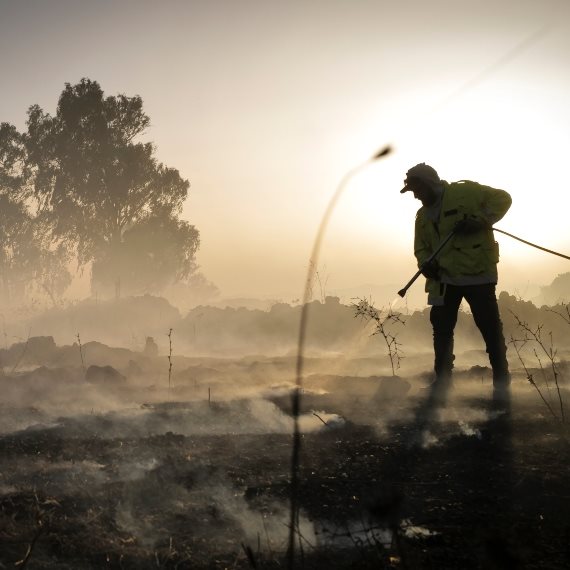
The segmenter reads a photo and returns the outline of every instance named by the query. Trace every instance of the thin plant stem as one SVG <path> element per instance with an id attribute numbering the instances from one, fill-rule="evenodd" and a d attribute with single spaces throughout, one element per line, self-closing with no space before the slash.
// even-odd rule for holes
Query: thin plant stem
<path id="1" fill-rule="evenodd" d="M 511 343 L 523 368 L 525 372 L 527 379 L 531 385 L 535 388 L 539 395 L 542 400 L 551 414 L 555 419 L 560 420 L 550 405 L 544 397 L 539 387 L 536 383 L 534 379 L 533 375 L 529 370 L 520 353 L 520 348 L 517 344 L 517 342 L 521 343 L 521 347 L 525 345 L 528 339 L 514 339 L 511 335 L 510 345 Z"/>
<path id="2" fill-rule="evenodd" d="M 77 338 L 80 356 L 83 372 L 85 373 L 86 370 L 84 358 L 83 354 L 81 341 L 79 332 L 78 334 L 77 332 L 76 338 Z"/>
<path id="3" fill-rule="evenodd" d="M 170 393 L 171 385 L 171 375 L 173 363 L 172 362 L 172 334 L 173 330 L 171 327 L 169 330 L 168 336 L 169 340 L 169 349 L 168 360 L 169 364 L 168 373 L 168 389 Z"/>
<path id="4" fill-rule="evenodd" d="M 552 332 L 549 333 L 549 346 L 546 345 L 542 337 L 543 328 L 542 324 L 537 325 L 536 329 L 532 329 L 527 322 L 521 320 L 515 313 L 511 311 L 516 321 L 518 326 L 525 333 L 525 340 L 533 340 L 550 362 L 550 366 L 553 376 L 558 398 L 560 410 L 560 420 L 565 424 L 565 413 L 563 399 L 560 389 L 559 381 L 560 371 L 556 362 L 557 352 L 554 346 Z"/>

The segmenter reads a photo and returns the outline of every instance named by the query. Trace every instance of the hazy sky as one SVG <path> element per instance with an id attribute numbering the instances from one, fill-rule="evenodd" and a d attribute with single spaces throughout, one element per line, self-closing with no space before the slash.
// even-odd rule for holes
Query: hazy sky
<path id="1" fill-rule="evenodd" d="M 198 260 L 205 275 L 220 287 L 224 295 L 275 295 L 287 300 L 300 296 L 312 242 L 324 210 L 342 176 L 388 142 L 396 147 L 393 156 L 362 171 L 351 180 L 327 231 L 319 268 L 329 291 L 370 283 L 403 285 L 415 270 L 412 248 L 414 214 L 419 204 L 411 195 L 398 194 L 406 169 L 420 161 L 431 163 L 446 180 L 471 179 L 510 191 L 514 206 L 497 227 L 570 254 L 568 160 L 570 151 L 570 8 L 565 0 L 460 1 L 286 0 L 171 1 L 121 0 L 0 0 L 0 41 L 2 89 L 0 119 L 24 128 L 27 107 L 36 102 L 52 114 L 65 82 L 77 83 L 83 76 L 98 81 L 107 94 L 141 95 L 153 123 L 145 138 L 155 142 L 159 159 L 190 180 L 192 190 L 183 215 L 200 229 L 202 242 Z M 501 235 L 500 285 L 522 295 L 570 269 L 569 261 L 538 253 Z"/>

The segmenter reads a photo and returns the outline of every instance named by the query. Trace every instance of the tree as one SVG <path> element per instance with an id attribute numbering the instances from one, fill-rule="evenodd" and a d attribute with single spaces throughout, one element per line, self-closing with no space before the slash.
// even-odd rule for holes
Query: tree
<path id="1" fill-rule="evenodd" d="M 30 162 L 34 170 L 34 191 L 54 239 L 61 241 L 76 250 L 79 266 L 93 263 L 93 284 L 113 286 L 116 297 L 120 295 L 122 284 L 139 288 L 156 288 L 159 282 L 177 281 L 181 272 L 172 259 L 184 260 L 184 271 L 192 271 L 193 259 L 199 243 L 199 232 L 191 225 L 178 219 L 190 185 L 175 169 L 166 167 L 155 159 L 155 149 L 151 143 L 136 142 L 151 122 L 144 112 L 142 98 L 122 95 L 105 97 L 99 83 L 84 78 L 77 85 L 66 84 L 58 103 L 56 114 L 52 117 L 36 105 L 29 109 L 26 144 Z M 164 238 L 154 242 L 149 236 L 154 233 L 174 236 L 181 251 L 172 256 L 173 244 Z M 157 278 L 149 268 L 153 263 L 162 274 Z M 135 242 L 145 250 L 134 249 Z M 170 261 L 160 263 L 163 257 Z"/>
<path id="2" fill-rule="evenodd" d="M 125 231 L 121 245 L 113 251 L 113 259 L 97 259 L 92 266 L 92 289 L 104 292 L 112 280 L 113 275 L 120 274 L 123 287 L 133 293 L 143 294 L 159 292 L 172 283 L 184 280 L 196 270 L 195 256 L 199 243 L 199 232 L 186 221 L 178 219 L 172 215 L 150 215 Z"/>
<path id="3" fill-rule="evenodd" d="M 24 137 L 17 131 L 16 127 L 5 122 L 0 123 L 0 192 L 4 195 L 10 195 L 14 197 L 21 198 L 24 194 L 23 190 L 26 177 L 26 167 L 25 156 Z"/>
<path id="4" fill-rule="evenodd" d="M 30 193 L 28 182 L 30 173 L 27 167 L 24 138 L 13 125 L 3 122 L 0 126 L 0 278 L 2 297 L 6 302 L 22 301 L 33 289 L 38 287 L 48 294 L 54 304 L 70 283 L 71 277 L 67 268 L 67 250 L 61 245 L 55 245 L 48 240 L 40 217 L 34 213 L 29 200 Z"/>
<path id="5" fill-rule="evenodd" d="M 7 302 L 14 301 L 14 293 L 21 297 L 24 292 L 22 285 L 28 282 L 31 276 L 28 271 L 27 257 L 29 242 L 27 238 L 31 232 L 31 217 L 21 202 L 16 200 L 11 194 L 2 192 L 0 196 L 0 271 L 2 294 L 3 299 Z"/>

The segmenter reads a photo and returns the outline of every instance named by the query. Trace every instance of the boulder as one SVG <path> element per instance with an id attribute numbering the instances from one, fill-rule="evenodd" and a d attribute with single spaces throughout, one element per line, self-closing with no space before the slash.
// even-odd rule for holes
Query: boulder
<path id="1" fill-rule="evenodd" d="M 114 385 L 123 383 L 126 381 L 126 377 L 114 368 L 111 366 L 102 366 L 92 365 L 88 367 L 85 375 L 86 381 L 95 384 L 109 384 Z"/>

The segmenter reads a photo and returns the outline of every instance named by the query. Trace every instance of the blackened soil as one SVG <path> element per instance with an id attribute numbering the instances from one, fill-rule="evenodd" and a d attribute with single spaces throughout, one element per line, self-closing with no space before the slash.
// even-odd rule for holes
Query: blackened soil
<path id="1" fill-rule="evenodd" d="M 510 414 L 491 414 L 491 418 L 465 425 L 458 421 L 434 424 L 427 439 L 409 419 L 393 420 L 387 431 L 380 434 L 373 425 L 350 422 L 302 436 L 299 500 L 303 521 L 315 524 L 316 535 L 300 538 L 303 549 L 295 565 L 299 568 L 375 568 L 442 569 L 501 568 L 570 568 L 570 451 L 565 430 L 545 415 L 539 401 L 529 398 L 520 401 Z M 284 568 L 292 436 L 285 434 L 202 436 L 188 437 L 171 433 L 125 438 L 105 438 L 52 427 L 4 435 L 0 440 L 1 477 L 0 482 L 0 563 L 3 568 L 87 569 L 112 568 Z M 393 540 L 381 541 L 359 534 L 357 528 L 391 529 Z M 282 534 L 273 537 L 265 525 L 279 517 Z M 330 538 L 330 529 L 345 540 L 341 545 Z M 413 535 L 415 526 L 424 529 L 423 535 Z M 473 407 L 489 407 L 487 402 L 474 402 Z"/>

